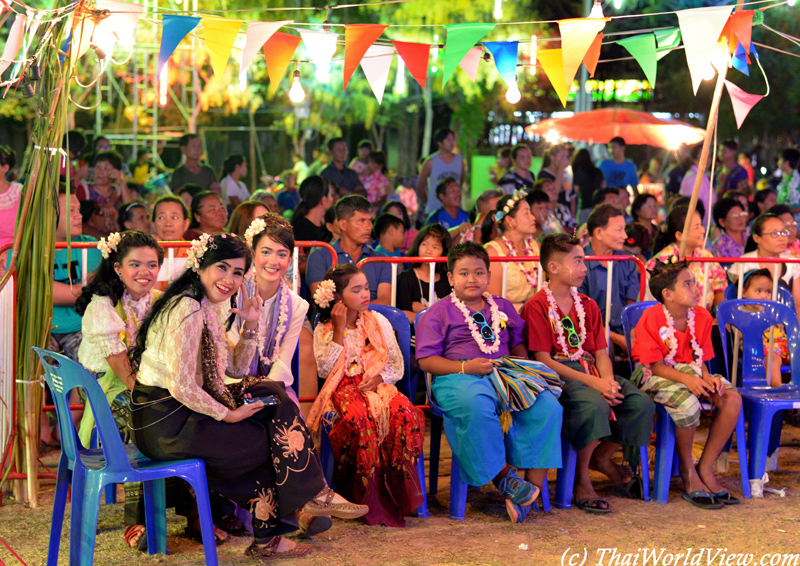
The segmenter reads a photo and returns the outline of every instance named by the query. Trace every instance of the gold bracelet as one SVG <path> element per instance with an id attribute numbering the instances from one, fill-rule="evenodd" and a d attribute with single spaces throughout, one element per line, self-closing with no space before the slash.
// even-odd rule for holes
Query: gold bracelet
<path id="1" fill-rule="evenodd" d="M 465 361 L 462 361 L 461 364 L 461 374 L 465 374 Z"/>

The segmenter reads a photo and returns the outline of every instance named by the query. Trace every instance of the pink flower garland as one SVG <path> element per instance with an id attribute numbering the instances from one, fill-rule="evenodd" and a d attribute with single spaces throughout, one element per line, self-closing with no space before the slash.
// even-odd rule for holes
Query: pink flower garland
<path id="1" fill-rule="evenodd" d="M 548 281 L 543 286 L 550 307 L 552 320 L 556 322 L 557 341 L 561 348 L 564 355 L 568 356 L 571 361 L 578 361 L 584 353 L 583 347 L 586 337 L 585 311 L 583 307 L 579 296 L 575 288 L 571 286 L 570 290 L 579 321 L 579 344 L 576 352 L 572 354 L 569 353 L 569 349 L 566 341 L 562 325 L 558 316 L 559 310 L 558 306 L 550 289 Z"/>
<path id="2" fill-rule="evenodd" d="M 700 376 L 702 372 L 701 366 L 704 360 L 704 352 L 697 342 L 695 320 L 695 312 L 693 308 L 688 310 L 688 317 L 687 330 L 689 334 L 695 360 L 691 364 Z M 675 329 L 674 320 L 666 307 L 662 303 L 667 325 L 667 332 L 666 341 L 668 343 L 670 350 L 664 358 L 664 363 L 670 367 L 674 367 L 676 363 L 674 358 L 677 353 L 678 343 L 675 333 Z"/>
<path id="3" fill-rule="evenodd" d="M 524 275 L 532 289 L 536 289 L 538 282 L 538 272 L 533 273 L 527 269 L 524 262 L 517 262 L 516 265 Z M 522 257 L 533 257 L 534 255 L 531 245 L 532 236 L 525 236 L 523 240 L 525 247 Z M 511 241 L 503 235 L 501 237 L 503 242 L 506 246 L 508 248 L 510 257 L 517 257 L 516 249 Z"/>

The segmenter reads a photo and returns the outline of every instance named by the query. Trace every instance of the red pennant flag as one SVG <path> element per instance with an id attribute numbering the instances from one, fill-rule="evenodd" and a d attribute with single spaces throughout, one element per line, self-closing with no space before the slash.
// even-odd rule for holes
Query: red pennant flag
<path id="1" fill-rule="evenodd" d="M 583 63 L 588 71 L 590 77 L 593 77 L 599 60 L 601 46 L 603 37 L 603 33 L 598 33 L 588 50 L 583 59 Z"/>
<path id="2" fill-rule="evenodd" d="M 369 48 L 381 35 L 388 26 L 376 24 L 354 24 L 345 26 L 345 46 L 344 79 L 343 90 L 345 89 L 352 75 Z"/>
<path id="3" fill-rule="evenodd" d="M 430 46 L 426 44 L 412 43 L 396 41 L 391 41 L 409 71 L 422 88 L 426 88 Z"/>
<path id="4" fill-rule="evenodd" d="M 725 84 L 730 97 L 737 126 L 737 130 L 742 124 L 749 112 L 764 96 L 762 95 L 751 94 L 744 91 L 726 79 Z"/>
<path id="5" fill-rule="evenodd" d="M 297 47 L 301 40 L 300 37 L 280 32 L 275 32 L 263 45 L 263 50 L 270 81 L 271 93 L 275 92 L 291 61 Z"/>
<path id="6" fill-rule="evenodd" d="M 754 11 L 752 10 L 735 11 L 730 17 L 726 25 L 728 32 L 729 45 L 732 53 L 735 52 L 737 42 L 741 43 L 747 53 L 749 53 L 751 48 L 751 39 Z"/>

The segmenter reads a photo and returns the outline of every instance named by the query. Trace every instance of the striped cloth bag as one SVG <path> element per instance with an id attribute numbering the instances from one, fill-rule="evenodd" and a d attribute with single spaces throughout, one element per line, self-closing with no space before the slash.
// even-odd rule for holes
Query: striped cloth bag
<path id="1" fill-rule="evenodd" d="M 495 367 L 490 375 L 490 379 L 500 401 L 502 410 L 500 417 L 501 428 L 505 434 L 510 430 L 512 423 L 510 412 L 525 410 L 534 404 L 539 393 L 546 390 L 551 391 L 556 398 L 560 397 L 562 390 L 563 382 L 555 372 L 542 363 L 522 358 L 510 357 L 503 357 L 492 360 Z"/>

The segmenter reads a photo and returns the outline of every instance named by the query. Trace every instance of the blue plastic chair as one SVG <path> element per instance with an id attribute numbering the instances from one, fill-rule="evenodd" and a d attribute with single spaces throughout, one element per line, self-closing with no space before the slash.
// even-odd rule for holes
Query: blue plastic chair
<path id="1" fill-rule="evenodd" d="M 797 314 L 795 302 L 791 291 L 782 285 L 778 285 L 777 302 L 790 308 L 795 315 Z M 724 300 L 737 300 L 738 288 L 736 283 L 732 283 L 725 288 L 724 295 Z"/>
<path id="2" fill-rule="evenodd" d="M 417 383 L 417 375 L 412 376 L 410 363 L 411 359 L 410 332 L 410 324 L 405 313 L 396 308 L 386 305 L 370 304 L 369 309 L 384 316 L 395 331 L 398 345 L 403 357 L 404 367 L 404 377 L 396 383 L 397 390 L 413 402 Z M 335 463 L 328 436 L 330 429 L 327 425 L 323 424 L 320 447 L 321 464 L 329 485 L 333 487 L 333 471 Z M 417 464 L 417 473 L 422 487 L 423 503 L 417 510 L 418 517 L 429 517 L 429 512 L 427 504 L 427 495 L 424 489 L 425 482 L 424 459 L 422 453 Z M 326 418 L 323 422 L 338 419 L 331 415 L 333 419 Z M 316 325 L 319 318 L 315 318 Z"/>
<path id="3" fill-rule="evenodd" d="M 764 475 L 771 431 L 776 417 L 783 410 L 795 408 L 800 404 L 800 352 L 798 348 L 798 319 L 787 306 L 770 301 L 734 300 L 722 302 L 718 307 L 717 314 L 726 360 L 728 356 L 727 325 L 737 329 L 743 334 L 743 366 L 740 392 L 749 422 L 749 473 L 751 478 L 760 479 Z M 773 388 L 767 383 L 764 356 L 763 334 L 775 324 L 784 324 L 787 334 L 791 368 L 791 383 Z M 759 312 L 750 312 L 740 309 L 745 305 L 757 305 L 764 309 Z"/>
<path id="4" fill-rule="evenodd" d="M 150 554 L 166 553 L 166 524 L 165 477 L 180 477 L 191 485 L 196 495 L 203 539 L 206 564 L 217 566 L 217 556 L 204 462 L 198 459 L 174 461 L 156 461 L 145 457 L 131 444 L 123 444 L 104 393 L 92 374 L 80 365 L 65 356 L 38 348 L 32 348 L 40 359 L 45 371 L 45 379 L 51 390 L 62 435 L 62 452 L 58 468 L 47 562 L 47 566 L 56 566 L 68 491 L 71 483 L 72 489 L 69 560 L 70 566 L 89 566 L 93 564 L 100 498 L 103 488 L 109 484 L 141 481 L 144 485 L 145 507 L 148 549 Z M 85 449 L 79 441 L 69 408 L 69 393 L 76 388 L 83 388 L 94 415 L 102 449 Z"/>
<path id="5" fill-rule="evenodd" d="M 438 491 L 438 471 L 443 424 L 446 417 L 434 399 L 430 387 L 430 379 L 426 379 L 426 385 L 431 423 L 429 474 L 429 493 L 434 496 Z M 460 479 L 460 467 L 457 460 L 454 456 L 451 461 L 449 516 L 451 520 L 463 520 L 465 515 L 467 496 L 469 486 Z M 551 511 L 551 506 L 547 478 L 545 478 L 541 489 L 542 507 L 544 511 Z M 423 309 L 415 316 L 415 327 L 419 328 L 427 309 Z"/>
<path id="6" fill-rule="evenodd" d="M 656 402 L 656 456 L 653 483 L 653 498 L 657 503 L 667 504 L 671 476 L 678 475 L 678 460 L 675 445 L 675 427 L 672 419 L 662 405 Z M 745 441 L 745 429 L 744 414 L 740 413 L 735 430 L 740 466 L 743 496 L 750 499 L 749 476 L 747 466 L 747 451 Z M 632 332 L 645 310 L 660 303 L 654 300 L 628 305 L 623 310 L 623 327 L 628 351 L 632 352 Z M 633 370 L 633 360 L 631 356 L 630 361 Z"/>

